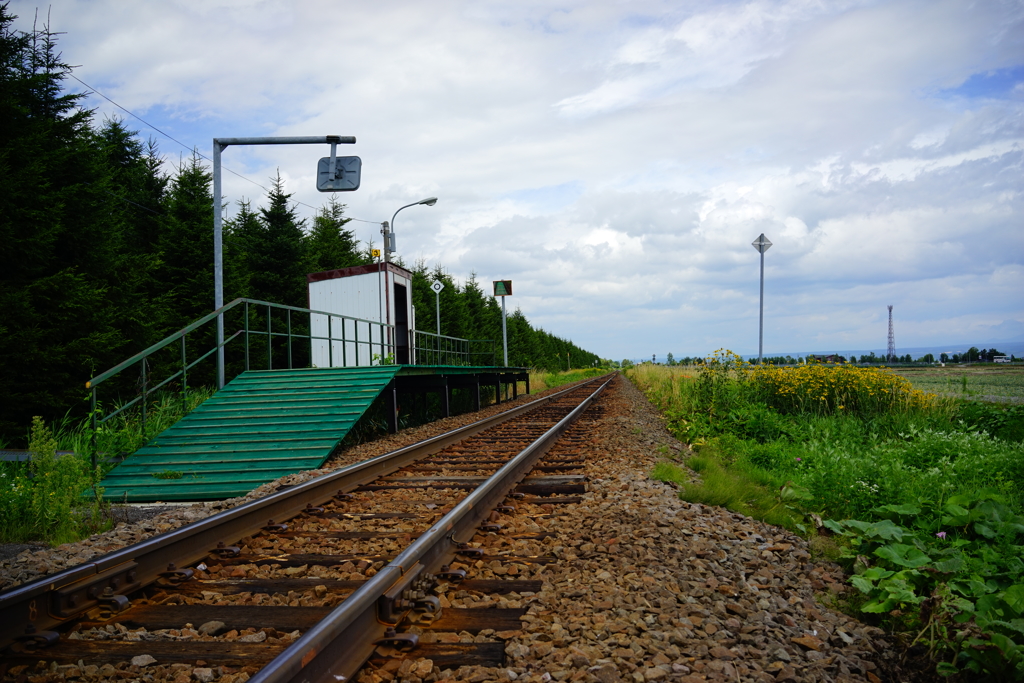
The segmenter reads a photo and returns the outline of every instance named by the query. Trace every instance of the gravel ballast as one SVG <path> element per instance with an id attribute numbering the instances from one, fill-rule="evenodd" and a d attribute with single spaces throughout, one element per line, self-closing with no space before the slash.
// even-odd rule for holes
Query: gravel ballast
<path id="1" fill-rule="evenodd" d="M 681 501 L 674 487 L 648 478 L 655 463 L 665 457 L 679 457 L 685 450 L 665 429 L 661 417 L 634 386 L 619 376 L 601 399 L 603 408 L 579 454 L 588 458 L 588 490 L 580 504 L 556 506 L 558 515 L 551 518 L 541 552 L 560 558 L 531 577 L 544 580 L 542 591 L 521 600 L 529 610 L 518 633 L 506 633 L 507 666 L 498 669 L 475 667 L 441 671 L 423 661 L 362 672 L 361 681 L 525 681 L 597 681 L 601 683 L 660 681 L 879 681 L 887 678 L 878 666 L 893 655 L 881 631 L 824 607 L 821 599 L 843 590 L 843 575 L 837 566 L 812 560 L 806 541 L 783 530 L 725 510 Z M 6 585 L 66 567 L 275 490 L 277 481 L 242 499 L 173 509 L 76 544 L 50 550 L 26 552 L 0 566 Z M 483 417 L 476 413 L 418 428 L 346 451 L 330 468 L 374 456 Z M 175 669 L 174 680 L 219 680 L 238 683 L 239 673 L 199 667 L 191 671 Z M 82 675 L 82 681 L 126 677 L 121 673 Z M 163 680 L 157 661 L 146 668 L 154 680 Z M 39 680 L 63 680 L 62 673 L 40 673 Z M 288 477 L 282 483 L 294 483 L 318 472 Z"/>

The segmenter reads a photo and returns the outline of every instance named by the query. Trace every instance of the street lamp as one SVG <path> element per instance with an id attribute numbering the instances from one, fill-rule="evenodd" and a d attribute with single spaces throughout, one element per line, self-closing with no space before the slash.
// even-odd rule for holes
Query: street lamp
<path id="1" fill-rule="evenodd" d="M 384 259 L 386 263 L 390 261 L 390 253 L 394 251 L 394 224 L 395 218 L 400 211 L 411 206 L 421 205 L 434 206 L 437 201 L 437 197 L 431 197 L 404 206 L 398 209 L 394 214 L 390 226 L 386 221 L 382 225 L 382 233 L 384 237 Z"/>
<path id="2" fill-rule="evenodd" d="M 764 252 L 773 245 L 762 232 L 759 237 L 752 244 L 756 250 L 758 250 L 761 256 L 760 261 L 760 295 L 759 318 L 759 348 L 758 365 L 762 365 L 763 339 L 763 306 L 764 284 Z"/>

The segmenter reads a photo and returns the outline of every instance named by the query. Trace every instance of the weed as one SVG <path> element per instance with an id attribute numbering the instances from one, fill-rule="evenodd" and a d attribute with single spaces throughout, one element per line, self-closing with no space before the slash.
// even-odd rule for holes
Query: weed
<path id="1" fill-rule="evenodd" d="M 30 433 L 31 460 L 26 463 L 4 463 L 0 470 L 0 542 L 15 542 L 37 540 L 58 544 L 73 541 L 101 530 L 108 525 L 108 503 L 103 500 L 103 491 L 98 485 L 104 473 L 114 466 L 116 456 L 124 457 L 134 452 L 212 394 L 213 389 L 195 389 L 187 394 L 184 407 L 180 396 L 169 394 L 160 396 L 147 409 L 147 420 L 143 423 L 141 410 L 125 410 L 100 425 L 94 433 L 89 418 L 77 424 L 66 418 L 49 427 L 39 418 L 34 418 Z M 70 455 L 56 456 L 57 450 L 70 451 Z M 95 470 L 91 464 L 94 454 L 97 462 Z"/>
<path id="2" fill-rule="evenodd" d="M 75 454 L 57 456 L 58 442 L 51 430 L 39 417 L 34 417 L 30 433 L 29 449 L 32 454 L 31 460 L 23 466 L 5 469 L 2 474 L 3 490 L 0 500 L 0 540 L 7 542 L 20 542 L 28 540 L 41 540 L 54 544 L 68 542 L 95 531 L 103 524 L 103 507 L 101 501 L 84 502 L 81 495 L 95 485 L 100 473 L 92 470 L 87 460 Z"/>
<path id="3" fill-rule="evenodd" d="M 154 478 L 164 480 L 171 480 L 180 479 L 183 477 L 184 473 L 180 471 L 172 470 L 168 469 L 160 472 L 154 472 L 152 475 Z"/>
<path id="4" fill-rule="evenodd" d="M 866 599 L 859 608 L 862 613 L 877 614 L 890 629 L 910 632 L 912 643 L 924 643 L 933 659 L 940 660 L 936 670 L 947 676 L 963 672 L 988 675 L 991 680 L 1020 680 L 1024 673 L 1024 538 L 1024 517 L 1015 514 L 998 494 L 983 491 L 976 494 L 952 496 L 944 500 L 921 500 L 915 505 L 887 505 L 872 509 L 869 520 L 826 521 L 828 527 L 851 541 L 841 558 L 856 572 L 850 581 Z"/>

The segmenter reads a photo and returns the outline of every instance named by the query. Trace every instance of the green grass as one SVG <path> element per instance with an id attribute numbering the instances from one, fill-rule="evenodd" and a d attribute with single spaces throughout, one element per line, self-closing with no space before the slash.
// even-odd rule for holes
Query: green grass
<path id="1" fill-rule="evenodd" d="M 586 368 L 556 373 L 530 372 L 531 393 L 536 393 L 560 386 L 602 375 L 607 373 L 608 369 L 598 368 Z"/>
<path id="2" fill-rule="evenodd" d="M 989 400 L 1006 400 L 1010 402 L 1024 402 L 1024 366 L 965 366 L 948 365 L 944 367 L 910 368 L 899 368 L 895 372 L 911 381 L 916 388 L 933 393 L 965 398 L 985 398 Z"/>
<path id="3" fill-rule="evenodd" d="M 802 520 L 802 514 L 789 506 L 783 496 L 772 491 L 770 486 L 777 482 L 768 473 L 753 471 L 740 471 L 723 467 L 718 459 L 712 456 L 694 456 L 687 461 L 687 466 L 699 475 L 699 483 L 690 481 L 688 473 L 680 466 L 667 462 L 658 463 L 650 476 L 656 480 L 678 483 L 681 487 L 680 497 L 686 500 L 708 505 L 725 507 L 730 510 L 758 518 L 769 523 L 796 530 Z"/>

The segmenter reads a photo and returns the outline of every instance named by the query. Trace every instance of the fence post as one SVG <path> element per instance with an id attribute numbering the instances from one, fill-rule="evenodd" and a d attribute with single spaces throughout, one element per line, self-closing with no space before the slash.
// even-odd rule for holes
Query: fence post
<path id="1" fill-rule="evenodd" d="M 272 308 L 268 303 L 267 308 L 267 369 L 272 371 Z"/>
<path id="2" fill-rule="evenodd" d="M 291 309 L 287 309 L 286 313 L 287 325 L 287 335 L 288 333 L 287 342 L 288 364 L 288 369 L 293 369 L 292 348 L 292 337 L 291 314 Z"/>
<path id="3" fill-rule="evenodd" d="M 186 342 L 186 335 L 182 333 L 181 340 L 181 350 L 182 372 L 182 388 L 181 392 L 183 413 L 187 411 L 187 365 Z"/>
<path id="4" fill-rule="evenodd" d="M 92 468 L 95 474 L 97 463 L 97 433 L 98 429 L 97 418 L 97 387 L 91 386 L 91 424 L 92 428 L 91 441 L 91 458 Z"/>
<path id="5" fill-rule="evenodd" d="M 250 343 L 249 334 L 249 302 L 246 300 L 244 313 L 245 313 L 244 335 L 245 341 L 245 370 L 250 371 L 250 356 L 249 347 Z"/>
<path id="6" fill-rule="evenodd" d="M 327 336 L 328 348 L 328 367 L 333 367 L 333 350 L 332 315 L 328 314 Z"/>
<path id="7" fill-rule="evenodd" d="M 142 422 L 143 434 L 145 432 L 147 417 L 147 404 L 148 400 L 147 383 L 147 374 L 146 369 L 147 363 L 147 359 L 143 358 L 141 362 L 142 389 L 141 393 L 142 397 Z"/>

